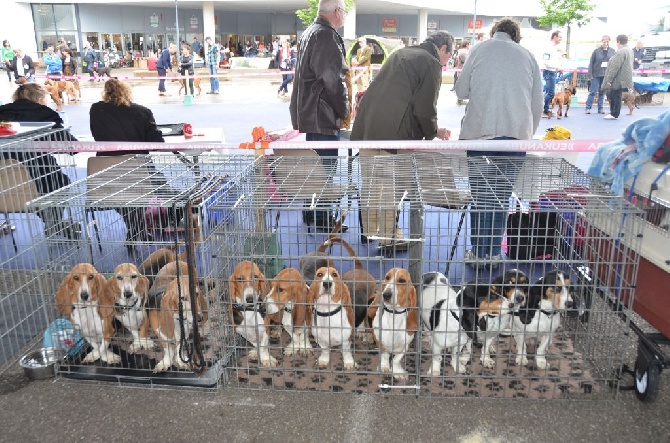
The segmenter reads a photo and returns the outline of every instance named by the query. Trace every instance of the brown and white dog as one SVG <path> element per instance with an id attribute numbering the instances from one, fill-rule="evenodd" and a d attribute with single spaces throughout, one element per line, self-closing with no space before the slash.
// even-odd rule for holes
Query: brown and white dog
<path id="1" fill-rule="evenodd" d="M 512 312 L 517 312 L 526 305 L 528 296 L 529 282 L 527 276 L 521 271 L 514 268 L 495 278 L 490 284 L 480 281 L 470 282 L 463 287 L 459 295 L 459 301 L 464 311 L 461 323 L 472 339 L 476 337 L 483 345 L 480 361 L 485 368 L 493 368 L 495 363 L 490 354 L 495 351 L 493 343 L 500 334 L 502 330 L 510 327 Z"/>
<path id="2" fill-rule="evenodd" d="M 197 313 L 201 311 L 199 304 L 201 297 L 197 284 L 195 297 L 191 296 L 188 274 L 186 274 L 172 280 L 162 294 L 149 297 L 148 305 L 149 321 L 151 329 L 157 337 L 164 353 L 162 359 L 154 368 L 155 373 L 166 371 L 173 365 L 180 369 L 190 369 L 189 364 L 183 361 L 184 353 L 181 349 L 182 338 L 186 339 L 188 337 L 182 337 L 182 325 L 186 335 L 192 330 L 195 322 L 199 320 L 193 316 L 192 305 L 192 297 L 195 301 Z M 182 315 L 179 314 L 179 306 L 180 302 L 182 306 Z"/>
<path id="3" fill-rule="evenodd" d="M 399 381 L 408 379 L 407 374 L 401 362 L 418 329 L 418 315 L 417 294 L 408 271 L 401 268 L 392 268 L 385 275 L 382 285 L 380 294 L 375 297 L 369 309 L 374 337 L 381 351 L 380 369 L 382 373 L 392 373 L 394 378 Z M 391 354 L 393 356 L 390 364 Z"/>
<path id="4" fill-rule="evenodd" d="M 568 112 L 570 108 L 572 97 L 574 95 L 576 95 L 576 87 L 569 85 L 561 92 L 557 92 L 553 97 L 551 105 L 550 114 L 553 115 L 553 110 L 555 106 L 558 106 L 557 119 L 561 119 L 563 116 L 568 117 Z M 563 115 L 563 106 L 565 106 L 565 112 Z"/>
<path id="5" fill-rule="evenodd" d="M 267 314 L 265 319 L 267 325 L 272 316 L 279 316 L 279 322 L 291 337 L 291 341 L 284 349 L 284 355 L 290 356 L 295 353 L 307 355 L 312 352 L 312 346 L 310 341 L 307 318 L 307 297 L 309 288 L 303 280 L 300 271 L 294 268 L 285 268 L 270 282 L 270 290 L 265 299 Z"/>
<path id="6" fill-rule="evenodd" d="M 251 343 L 253 347 L 248 354 L 249 359 L 258 360 L 262 366 L 273 367 L 277 365 L 277 361 L 269 352 L 269 336 L 262 313 L 265 309 L 263 302 L 263 297 L 267 292 L 267 285 L 265 276 L 260 270 L 257 264 L 246 259 L 236 265 L 229 280 L 230 314 L 235 327 L 235 331 Z"/>
<path id="7" fill-rule="evenodd" d="M 351 341 L 354 324 L 354 314 L 349 290 L 342 280 L 338 271 L 333 267 L 322 267 L 317 270 L 308 295 L 308 304 L 310 311 L 311 330 L 314 337 L 321 350 L 317 363 L 320 368 L 327 368 L 330 362 L 330 348 L 341 345 L 343 363 L 345 370 L 351 370 L 357 368 L 351 349 Z"/>
<path id="8" fill-rule="evenodd" d="M 561 314 L 573 305 L 569 276 L 563 272 L 555 270 L 546 274 L 530 287 L 528 304 L 513 314 L 512 327 L 512 334 L 515 340 L 517 349 L 516 365 L 522 366 L 528 363 L 527 355 L 526 338 L 534 335 L 538 340 L 535 359 L 536 366 L 541 370 L 549 367 L 546 358 L 546 352 L 554 333 L 561 326 Z"/>
<path id="9" fill-rule="evenodd" d="M 149 289 L 149 280 L 139 272 L 137 267 L 131 263 L 123 263 L 117 266 L 112 277 L 107 281 L 106 286 L 107 295 L 114 303 L 114 317 L 132 334 L 133 340 L 127 352 L 137 353 L 144 349 L 152 349 L 155 343 L 149 337 L 149 322 L 146 307 Z"/>
<path id="10" fill-rule="evenodd" d="M 107 295 L 105 289 L 106 280 L 91 264 L 81 263 L 74 266 L 62 282 L 56 296 L 56 308 L 62 313 L 68 317 L 75 328 L 80 330 L 83 337 L 92 347 L 92 351 L 83 359 L 81 363 L 92 363 L 98 360 L 111 364 L 117 364 L 121 362 L 121 357 L 107 349 L 114 331 L 113 323 L 114 317 L 114 302 Z"/>

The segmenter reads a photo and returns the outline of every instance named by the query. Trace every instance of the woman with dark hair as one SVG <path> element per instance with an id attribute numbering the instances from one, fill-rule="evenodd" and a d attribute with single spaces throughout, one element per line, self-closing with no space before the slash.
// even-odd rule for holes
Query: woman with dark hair
<path id="1" fill-rule="evenodd" d="M 0 121 L 19 122 L 54 122 L 54 129 L 64 128 L 62 119 L 58 113 L 46 105 L 48 92 L 40 85 L 35 83 L 27 83 L 18 87 L 13 95 L 13 102 L 0 106 Z M 35 183 L 38 191 L 42 195 L 50 193 L 70 184 L 70 178 L 63 172 L 52 154 L 37 152 L 3 152 L 3 158 L 13 158 L 24 164 Z M 45 233 L 49 235 L 58 233 L 73 238 L 79 230 L 74 228 L 71 222 L 63 222 L 62 211 L 56 208 L 49 210 L 38 210 L 37 214 L 45 224 Z M 76 141 L 69 131 L 49 135 L 44 139 L 59 141 Z"/>
<path id="2" fill-rule="evenodd" d="M 90 109 L 90 129 L 95 141 L 146 142 L 163 143 L 164 139 L 161 132 L 157 127 L 152 111 L 148 108 L 132 102 L 132 89 L 128 84 L 117 79 L 112 78 L 104 83 L 103 100 L 93 104 Z M 141 208 L 123 208 L 115 208 L 121 215 L 128 229 L 126 242 L 151 240 L 151 236 L 147 231 L 144 212 Z M 118 156 L 132 154 L 149 154 L 149 150 L 116 150 L 96 153 L 96 156 Z M 149 167 L 153 180 L 156 176 L 152 167 Z"/>

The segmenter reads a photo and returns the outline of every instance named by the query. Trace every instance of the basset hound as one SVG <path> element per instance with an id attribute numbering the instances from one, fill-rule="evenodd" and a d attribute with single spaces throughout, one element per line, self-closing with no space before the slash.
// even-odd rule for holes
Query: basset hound
<path id="1" fill-rule="evenodd" d="M 284 356 L 290 356 L 295 353 L 307 355 L 313 351 L 309 336 L 307 317 L 307 296 L 309 287 L 305 283 L 299 270 L 292 268 L 285 268 L 270 282 L 270 290 L 265 299 L 267 314 L 265 319 L 267 324 L 272 316 L 279 316 L 279 322 L 291 337 L 291 341 L 284 349 Z"/>
<path id="2" fill-rule="evenodd" d="M 112 277 L 107 281 L 105 289 L 109 298 L 114 304 L 114 317 L 132 334 L 133 340 L 128 350 L 131 353 L 137 353 L 144 349 L 152 349 L 155 343 L 149 337 L 149 324 L 146 306 L 148 298 L 149 286 L 148 278 L 139 273 L 138 269 L 133 263 L 123 263 L 117 266 Z"/>
<path id="3" fill-rule="evenodd" d="M 573 298 L 570 277 L 562 271 L 555 270 L 546 274 L 530 287 L 528 303 L 518 311 L 513 313 L 512 328 L 512 334 L 515 340 L 517 349 L 516 364 L 520 366 L 528 364 L 526 338 L 534 335 L 539 341 L 536 351 L 535 362 L 538 369 L 545 369 L 549 367 L 546 357 L 546 352 L 554 333 L 561 326 L 561 315 L 573 305 Z"/>
<path id="4" fill-rule="evenodd" d="M 480 359 L 484 368 L 493 368 L 495 363 L 491 356 L 495 351 L 493 343 L 500 334 L 502 330 L 510 327 L 512 312 L 518 312 L 527 302 L 529 286 L 528 278 L 523 272 L 517 269 L 512 269 L 495 278 L 491 283 L 480 281 L 470 282 L 463 287 L 459 299 L 464 312 L 461 323 L 471 338 L 483 343 L 482 353 Z"/>
<path id="5" fill-rule="evenodd" d="M 380 294 L 375 297 L 369 309 L 369 315 L 372 319 L 371 324 L 375 340 L 381 350 L 380 369 L 382 373 L 392 373 L 395 379 L 400 381 L 408 379 L 407 373 L 403 367 L 401 362 L 418 329 L 418 317 L 417 294 L 408 271 L 401 268 L 392 268 L 385 275 L 382 285 Z M 391 353 L 393 356 L 390 364 Z"/>
<path id="6" fill-rule="evenodd" d="M 56 296 L 56 308 L 70 319 L 73 326 L 81 331 L 82 337 L 91 345 L 92 349 L 81 362 L 84 363 L 92 363 L 98 360 L 111 364 L 117 364 L 121 362 L 121 357 L 107 349 L 114 331 L 114 302 L 107 294 L 105 290 L 106 280 L 90 263 L 80 263 L 74 266 L 62 282 Z"/>
<path id="7" fill-rule="evenodd" d="M 462 323 L 464 312 L 459 302 L 460 293 L 456 292 L 450 285 L 445 275 L 439 272 L 424 273 L 421 294 L 421 314 L 424 327 L 429 330 L 430 344 L 432 352 L 432 361 L 431 366 L 427 372 L 426 376 L 439 376 L 441 371 L 442 353 L 445 348 L 450 348 L 451 358 L 451 365 L 455 372 L 461 374 L 466 372 L 466 366 L 470 359 L 472 348 L 472 341 Z"/>
<path id="8" fill-rule="evenodd" d="M 193 329 L 194 322 L 200 319 L 194 318 L 192 307 L 192 298 L 196 302 L 196 312 L 201 312 L 200 301 L 200 290 L 196 284 L 195 288 L 196 294 L 191 298 L 190 283 L 188 274 L 183 274 L 169 282 L 164 292 L 150 296 L 148 302 L 149 321 L 151 329 L 158 339 L 163 351 L 163 357 L 154 368 L 154 373 L 166 371 L 173 365 L 180 369 L 189 369 L 190 365 L 186 361 L 186 350 L 182 343 Z M 181 316 L 179 307 L 181 303 Z"/>
<path id="9" fill-rule="evenodd" d="M 317 363 L 319 368 L 327 368 L 330 362 L 330 348 L 341 345 L 342 349 L 343 366 L 347 370 L 352 370 L 357 367 L 351 349 L 351 341 L 354 323 L 354 314 L 349 290 L 342 280 L 338 271 L 333 267 L 322 267 L 317 270 L 308 295 L 308 304 L 310 311 L 311 330 L 314 337 L 321 350 Z"/>
<path id="10" fill-rule="evenodd" d="M 253 347 L 248 354 L 250 360 L 259 360 L 261 365 L 267 367 L 273 367 L 277 365 L 277 360 L 269 353 L 269 337 L 263 315 L 266 309 L 262 299 L 267 292 L 267 284 L 265 276 L 260 270 L 257 264 L 246 259 L 236 265 L 229 279 L 230 314 L 235 327 L 235 331 L 251 343 Z"/>

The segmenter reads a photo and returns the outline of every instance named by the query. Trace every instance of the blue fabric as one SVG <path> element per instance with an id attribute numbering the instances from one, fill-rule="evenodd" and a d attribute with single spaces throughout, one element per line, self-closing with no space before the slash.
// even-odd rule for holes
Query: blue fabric
<path id="1" fill-rule="evenodd" d="M 165 83 L 166 69 L 159 67 L 156 68 L 159 78 L 160 76 L 158 88 L 159 92 L 166 92 Z"/>
<path id="2" fill-rule="evenodd" d="M 168 69 L 172 69 L 171 56 L 169 49 L 165 48 L 161 53 L 156 65 L 157 68 Z"/>
<path id="3" fill-rule="evenodd" d="M 657 149 L 661 147 L 670 133 L 670 111 L 665 111 L 657 119 L 649 118 L 644 118 L 631 123 L 624 131 L 620 139 L 602 145 L 597 152 L 588 171 L 589 174 L 611 185 L 611 190 L 618 195 L 623 195 L 624 184 L 638 173 L 644 164 L 649 161 Z"/>
<path id="4" fill-rule="evenodd" d="M 659 77 L 639 77 L 635 76 L 637 77 L 633 77 L 634 88 L 639 91 L 665 92 L 670 90 L 670 79 L 666 79 Z"/>

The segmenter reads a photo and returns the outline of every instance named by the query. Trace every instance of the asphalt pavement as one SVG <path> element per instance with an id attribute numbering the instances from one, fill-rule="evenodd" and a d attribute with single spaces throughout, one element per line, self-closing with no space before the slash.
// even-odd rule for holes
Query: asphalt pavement
<path id="1" fill-rule="evenodd" d="M 670 442 L 670 380 L 661 373 L 661 391 L 656 404 L 640 403 L 631 392 L 620 392 L 614 400 L 518 400 L 421 398 L 379 395 L 363 395 L 305 392 L 257 391 L 223 388 L 217 392 L 184 390 L 130 389 L 113 385 L 64 381 L 29 381 L 16 364 L 0 375 L 0 442 L 55 441 L 138 441 L 331 442 L 446 442 Z M 288 98 L 277 96 L 279 75 L 249 77 L 236 77 L 221 83 L 221 95 L 206 95 L 207 81 L 203 82 L 203 95 L 187 106 L 177 94 L 177 83 L 167 84 L 172 97 L 158 97 L 156 81 L 139 83 L 134 87 L 135 101 L 150 107 L 159 123 L 189 122 L 205 127 L 223 127 L 227 143 L 248 141 L 252 127 L 262 125 L 271 131 L 289 127 Z M 669 108 L 667 96 L 663 106 L 644 106 L 631 116 L 622 115 L 618 121 L 607 121 L 597 114 L 585 115 L 583 107 L 571 109 L 569 118 L 561 121 L 579 139 L 615 139 L 630 122 L 642 117 L 654 117 Z M 88 111 L 91 103 L 99 100 L 102 82 L 85 82 L 82 103 L 65 106 L 74 134 L 88 136 Z M 457 131 L 464 108 L 458 106 L 449 85 L 444 85 L 438 105 L 438 118 L 441 125 Z M 0 100 L 9 101 L 12 89 L 1 76 Z M 543 120 L 539 133 L 558 121 Z"/>

